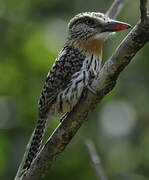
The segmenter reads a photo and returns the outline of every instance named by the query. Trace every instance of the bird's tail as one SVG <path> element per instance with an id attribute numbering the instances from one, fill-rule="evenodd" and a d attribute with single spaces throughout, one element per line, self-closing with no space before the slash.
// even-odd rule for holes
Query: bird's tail
<path id="1" fill-rule="evenodd" d="M 25 156 L 25 161 L 23 165 L 23 170 L 26 170 L 30 168 L 31 164 L 36 157 L 37 154 L 40 148 L 42 141 L 43 135 L 44 137 L 45 130 L 47 126 L 47 120 L 49 119 L 45 118 L 40 118 L 37 123 L 37 125 L 32 135 L 27 148 L 28 150 L 27 149 L 27 154 Z"/>

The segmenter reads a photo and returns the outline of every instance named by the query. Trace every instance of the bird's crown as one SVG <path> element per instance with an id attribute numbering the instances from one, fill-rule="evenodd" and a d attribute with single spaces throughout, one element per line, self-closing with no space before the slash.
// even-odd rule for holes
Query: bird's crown
<path id="1" fill-rule="evenodd" d="M 105 15 L 103 13 L 91 12 L 86 12 L 78 14 L 76 16 L 71 19 L 68 25 L 69 28 L 72 28 L 73 25 L 77 25 L 79 23 L 83 23 L 87 25 L 95 25 L 97 23 L 103 23 L 109 20 L 109 18 Z"/>

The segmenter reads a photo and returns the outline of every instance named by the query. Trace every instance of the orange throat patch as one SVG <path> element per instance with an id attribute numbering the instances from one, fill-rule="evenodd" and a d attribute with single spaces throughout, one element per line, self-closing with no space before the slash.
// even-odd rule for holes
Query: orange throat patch
<path id="1" fill-rule="evenodd" d="M 87 52 L 88 54 L 92 55 L 92 54 L 98 57 L 102 57 L 102 45 L 104 40 L 92 39 L 92 38 L 84 42 L 77 42 L 74 44 L 74 48 L 75 47 L 82 50 Z"/>

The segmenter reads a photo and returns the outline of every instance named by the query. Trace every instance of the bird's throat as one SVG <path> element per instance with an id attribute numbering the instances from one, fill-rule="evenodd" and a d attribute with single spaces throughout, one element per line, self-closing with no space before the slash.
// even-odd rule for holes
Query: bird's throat
<path id="1" fill-rule="evenodd" d="M 92 54 L 98 57 L 102 57 L 102 48 L 103 40 L 95 39 L 91 39 L 81 42 L 76 42 L 74 45 L 74 47 L 84 51 L 90 55 L 92 55 Z"/>

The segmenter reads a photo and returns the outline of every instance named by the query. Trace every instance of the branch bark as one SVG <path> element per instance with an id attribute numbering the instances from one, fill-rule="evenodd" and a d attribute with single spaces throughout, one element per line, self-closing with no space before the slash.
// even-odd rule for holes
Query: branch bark
<path id="1" fill-rule="evenodd" d="M 91 161 L 91 162 L 96 173 L 99 180 L 108 180 L 107 177 L 106 177 L 102 167 L 101 164 L 99 156 L 97 154 L 94 144 L 91 140 L 87 139 L 89 140 L 86 140 L 85 144 L 87 148 Z"/>
<path id="2" fill-rule="evenodd" d="M 42 178 L 50 167 L 51 167 L 53 163 L 57 158 L 64 150 L 85 120 L 88 116 L 94 109 L 97 104 L 103 99 L 103 97 L 113 89 L 115 85 L 120 72 L 126 67 L 135 55 L 145 44 L 145 43 L 149 41 L 149 16 L 146 16 L 146 20 L 144 22 L 144 15 L 141 9 L 141 20 L 133 29 L 123 41 L 119 46 L 114 53 L 110 58 L 104 65 L 100 73 L 98 78 L 94 80 L 92 85 L 94 90 L 98 92 L 99 96 L 97 97 L 89 92 L 87 92 L 86 96 L 82 97 L 80 101 L 70 114 L 61 122 L 50 137 L 45 145 L 41 150 L 36 158 L 33 162 L 30 168 L 22 179 L 23 180 L 32 180 L 36 179 L 37 180 Z M 112 13 L 114 7 L 108 11 L 112 19 L 112 16 L 116 16 L 116 13 Z M 124 0 L 118 0 L 117 2 L 124 2 Z M 114 8 L 118 11 L 120 8 Z"/>

